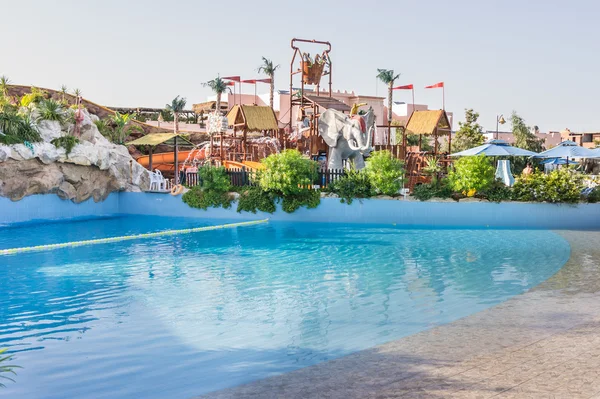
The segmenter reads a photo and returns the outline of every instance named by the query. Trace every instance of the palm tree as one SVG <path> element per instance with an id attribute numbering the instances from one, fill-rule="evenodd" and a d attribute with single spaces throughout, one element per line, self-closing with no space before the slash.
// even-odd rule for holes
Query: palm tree
<path id="1" fill-rule="evenodd" d="M 217 97 L 216 102 L 216 109 L 220 116 L 221 108 L 221 96 L 227 89 L 227 83 L 222 79 L 218 75 L 218 77 L 203 84 L 203 86 L 208 87 L 215 93 Z"/>
<path id="2" fill-rule="evenodd" d="M 8 87 L 10 84 L 11 83 L 9 78 L 7 76 L 3 75 L 1 76 L 0 77 L 0 94 L 5 97 L 8 97 Z"/>
<path id="3" fill-rule="evenodd" d="M 392 70 L 381 69 L 377 69 L 378 73 L 377 78 L 381 81 L 388 86 L 388 123 L 390 126 L 392 119 L 392 110 L 393 88 L 395 80 L 399 78 L 400 74 L 394 75 L 394 71 Z"/>
<path id="4" fill-rule="evenodd" d="M 272 61 L 262 56 L 263 64 L 256 70 L 260 73 L 265 73 L 270 79 L 270 107 L 273 108 L 274 100 L 274 76 L 276 69 L 280 67 L 280 65 L 276 65 L 274 66 Z"/>
<path id="5" fill-rule="evenodd" d="M 64 105 L 65 101 L 65 97 L 68 92 L 68 89 L 66 85 L 62 85 L 60 89 L 61 97 L 61 101 Z"/>
<path id="6" fill-rule="evenodd" d="M 174 130 L 175 134 L 178 134 L 179 128 L 178 121 L 178 117 L 179 113 L 183 111 L 185 107 L 187 102 L 185 98 L 181 98 L 178 94 L 178 96 L 172 100 L 171 104 L 166 104 L 166 109 L 173 114 L 174 120 Z"/>

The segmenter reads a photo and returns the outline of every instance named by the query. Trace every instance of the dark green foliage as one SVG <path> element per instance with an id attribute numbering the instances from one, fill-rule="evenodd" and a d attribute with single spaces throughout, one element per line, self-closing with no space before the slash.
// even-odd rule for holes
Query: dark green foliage
<path id="1" fill-rule="evenodd" d="M 320 203 L 320 192 L 315 190 L 305 190 L 295 194 L 289 194 L 283 197 L 282 202 L 282 209 L 288 213 L 292 213 L 301 207 L 305 206 L 309 209 L 316 208 Z"/>
<path id="2" fill-rule="evenodd" d="M 0 112 L 0 143 L 9 144 L 18 144 L 27 141 L 31 143 L 39 142 L 41 141 L 41 137 L 32 121 L 26 116 L 11 112 Z"/>
<path id="3" fill-rule="evenodd" d="M 600 186 L 596 186 L 587 196 L 587 201 L 590 203 L 596 203 L 600 201 Z"/>
<path id="4" fill-rule="evenodd" d="M 348 170 L 344 176 L 336 180 L 330 184 L 327 191 L 337 194 L 340 198 L 341 203 L 352 204 L 353 199 L 368 198 L 372 196 L 372 188 L 368 176 L 364 171 Z"/>
<path id="5" fill-rule="evenodd" d="M 237 212 L 241 212 L 243 211 L 255 213 L 258 211 L 269 213 L 274 213 L 276 209 L 275 203 L 276 197 L 272 194 L 264 191 L 259 187 L 248 186 L 244 187 L 241 187 L 238 191 L 240 195 L 238 199 Z"/>
<path id="6" fill-rule="evenodd" d="M 455 138 L 452 139 L 452 152 L 458 152 L 478 146 L 484 143 L 485 139 L 483 135 L 483 127 L 477 123 L 480 114 L 471 109 L 465 109 L 465 122 L 459 122 L 459 129 L 456 133 Z"/>
<path id="7" fill-rule="evenodd" d="M 583 175 L 570 168 L 561 168 L 546 174 L 536 172 L 530 175 L 522 176 L 518 179 L 513 187 L 513 199 L 521 201 L 530 201 L 560 203 L 576 203 L 580 201 L 581 197 L 581 193 L 584 187 L 583 180 Z"/>
<path id="8" fill-rule="evenodd" d="M 453 190 L 449 186 L 446 181 L 442 181 L 437 183 L 428 183 L 424 184 L 416 185 L 413 190 L 412 196 L 421 201 L 425 201 L 434 198 L 451 198 L 453 194 Z"/>
<path id="9" fill-rule="evenodd" d="M 60 122 L 61 124 L 65 122 L 66 118 L 66 112 L 62 105 L 58 102 L 51 99 L 44 99 L 39 102 L 37 108 L 39 115 L 37 119 L 39 121 L 43 120 L 56 121 Z"/>
<path id="10" fill-rule="evenodd" d="M 71 135 L 67 135 L 65 136 L 59 137 L 52 140 L 51 142 L 55 147 L 60 148 L 64 148 L 66 151 L 66 155 L 68 159 L 68 157 L 72 150 L 75 146 L 76 145 L 80 143 L 80 140 L 76 137 Z"/>
<path id="11" fill-rule="evenodd" d="M 204 190 L 199 185 L 191 189 L 182 196 L 182 200 L 191 207 L 197 208 L 205 210 L 211 207 L 217 208 L 221 207 L 227 209 L 231 208 L 232 198 L 227 192 L 220 192 L 212 190 Z"/>
<path id="12" fill-rule="evenodd" d="M 515 139 L 515 146 L 521 148 L 531 151 L 536 152 L 542 152 L 544 149 L 544 140 L 537 137 L 529 128 L 525 123 L 524 119 L 518 115 L 514 110 L 510 119 L 511 120 L 512 128 L 513 135 Z"/>
<path id="13" fill-rule="evenodd" d="M 227 174 L 227 170 L 223 167 L 205 166 L 198 169 L 198 175 L 203 189 L 206 190 L 221 192 L 225 192 L 229 191 L 231 187 L 229 175 Z"/>
<path id="14" fill-rule="evenodd" d="M 498 202 L 507 201 L 511 200 L 513 195 L 512 190 L 500 181 L 495 181 L 491 186 L 484 190 L 478 193 L 477 197 L 488 200 L 492 202 Z"/>
<path id="15" fill-rule="evenodd" d="M 490 161 L 483 155 L 478 156 L 472 156 L 462 157 L 454 163 L 454 169 L 450 172 L 448 177 L 450 186 L 454 191 L 470 196 L 476 192 L 484 190 L 490 187 L 495 180 L 494 169 Z"/>

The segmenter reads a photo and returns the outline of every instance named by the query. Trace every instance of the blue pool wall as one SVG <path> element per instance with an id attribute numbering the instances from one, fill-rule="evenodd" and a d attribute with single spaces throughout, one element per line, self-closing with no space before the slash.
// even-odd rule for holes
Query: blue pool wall
<path id="1" fill-rule="evenodd" d="M 14 202 L 0 197 L 0 225 L 41 221 L 105 217 L 123 214 L 189 217 L 229 220 L 249 220 L 263 218 L 279 221 L 292 221 L 326 223 L 364 223 L 448 227 L 457 226 L 487 228 L 589 229 L 600 229 L 600 204 L 561 205 L 540 203 L 524 203 L 508 202 L 502 203 L 478 202 L 426 202 L 395 200 L 355 200 L 351 205 L 343 204 L 337 198 L 323 198 L 318 208 L 311 210 L 303 208 L 291 214 L 285 213 L 279 207 L 275 214 L 238 212 L 234 209 L 210 209 L 206 211 L 191 208 L 182 202 L 181 198 L 163 194 L 139 193 L 124 193 L 112 193 L 104 202 L 96 203 L 92 200 L 77 204 L 59 198 L 55 195 L 38 195 L 27 197 L 20 201 Z"/>
<path id="2" fill-rule="evenodd" d="M 28 196 L 19 201 L 14 202 L 7 198 L 0 197 L 0 225 L 52 221 L 106 217 L 119 215 L 119 195 L 115 193 L 108 196 L 107 200 L 97 203 L 90 199 L 82 203 L 76 204 L 68 200 L 64 200 L 53 194 Z"/>

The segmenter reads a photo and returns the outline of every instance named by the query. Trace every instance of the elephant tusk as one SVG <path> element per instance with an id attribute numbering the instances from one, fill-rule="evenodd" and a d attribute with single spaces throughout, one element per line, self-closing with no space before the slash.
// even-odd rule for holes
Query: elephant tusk
<path id="1" fill-rule="evenodd" d="M 353 139 L 352 140 L 348 140 L 348 146 L 354 151 L 360 151 L 361 149 L 362 148 L 357 145 L 354 145 L 353 142 L 357 141 Z"/>

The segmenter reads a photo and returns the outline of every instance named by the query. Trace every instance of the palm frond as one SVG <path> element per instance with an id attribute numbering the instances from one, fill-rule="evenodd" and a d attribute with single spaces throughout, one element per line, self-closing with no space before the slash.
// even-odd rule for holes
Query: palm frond
<path id="1" fill-rule="evenodd" d="M 183 111 L 187 103 L 187 102 L 186 98 L 182 98 L 181 99 L 179 95 L 177 97 L 172 100 L 171 104 L 166 104 L 166 109 L 170 112 L 176 112 L 178 113 Z"/>
<path id="2" fill-rule="evenodd" d="M 395 80 L 399 78 L 400 74 L 394 75 L 394 70 L 382 69 L 377 68 L 377 72 L 378 70 L 377 78 L 387 85 L 392 84 Z"/>
<path id="3" fill-rule="evenodd" d="M 272 77 L 274 76 L 275 72 L 280 66 L 281 65 L 274 65 L 274 63 L 270 60 L 263 56 L 262 58 L 263 62 L 263 63 L 257 70 L 257 72 L 266 74 L 267 76 Z"/>
<path id="4" fill-rule="evenodd" d="M 218 77 L 205 83 L 203 83 L 204 88 L 205 87 L 209 87 L 216 94 L 221 94 L 227 91 L 227 84 L 224 80 L 219 77 Z"/>

